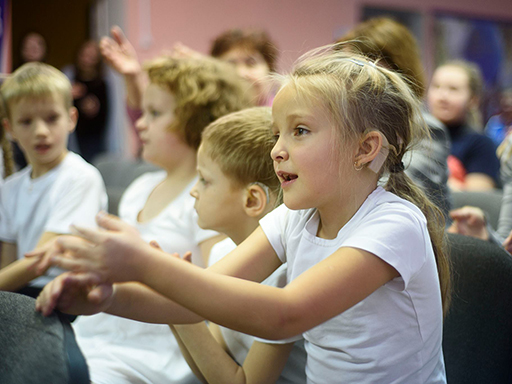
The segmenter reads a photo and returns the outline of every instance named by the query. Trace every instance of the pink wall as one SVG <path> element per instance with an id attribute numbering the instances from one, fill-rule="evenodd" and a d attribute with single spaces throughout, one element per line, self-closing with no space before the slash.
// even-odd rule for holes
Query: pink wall
<path id="1" fill-rule="evenodd" d="M 127 0 L 126 5 L 126 33 L 143 60 L 153 57 L 166 48 L 170 48 L 174 42 L 179 41 L 202 52 L 207 52 L 212 38 L 224 30 L 234 27 L 257 27 L 266 29 L 275 40 L 281 52 L 280 69 L 287 69 L 298 56 L 310 49 L 330 42 L 357 23 L 363 5 L 369 5 L 384 8 L 394 8 L 420 12 L 426 16 L 425 29 L 429 28 L 433 12 L 438 11 L 453 12 L 468 16 L 494 19 L 512 22 L 512 0 L 506 0 L 335 0 L 140 0 Z M 427 40 L 427 46 L 432 43 Z"/>

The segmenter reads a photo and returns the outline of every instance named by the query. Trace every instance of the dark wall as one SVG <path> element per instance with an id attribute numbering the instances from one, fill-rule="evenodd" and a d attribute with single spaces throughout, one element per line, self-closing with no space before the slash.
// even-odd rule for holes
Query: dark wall
<path id="1" fill-rule="evenodd" d="M 89 9 L 94 0 L 12 0 L 12 46 L 13 68 L 20 66 L 20 57 L 19 53 L 21 40 L 28 33 L 33 31 L 42 34 L 47 41 L 48 51 L 46 62 L 58 68 L 73 62 L 75 54 L 80 44 L 89 38 Z"/>

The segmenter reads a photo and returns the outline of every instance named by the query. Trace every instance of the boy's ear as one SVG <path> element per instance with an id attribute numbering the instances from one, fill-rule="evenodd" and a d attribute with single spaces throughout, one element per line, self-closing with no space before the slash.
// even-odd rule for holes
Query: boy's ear
<path id="1" fill-rule="evenodd" d="M 262 187 L 256 184 L 251 184 L 246 188 L 246 192 L 244 195 L 244 210 L 249 217 L 255 218 L 263 215 L 266 211 L 268 205 L 266 193 Z"/>
<path id="2" fill-rule="evenodd" d="M 71 123 L 71 128 L 69 131 L 69 133 L 71 133 L 75 130 L 78 119 L 78 112 L 77 108 L 73 107 L 71 107 L 68 112 L 70 121 Z"/>
<path id="3" fill-rule="evenodd" d="M 12 129 L 9 119 L 5 118 L 2 118 L 2 125 L 6 133 L 8 133 L 12 139 L 12 140 L 16 141 L 16 138 Z"/>
<path id="4" fill-rule="evenodd" d="M 355 162 L 361 165 L 368 164 L 376 158 L 380 151 L 383 145 L 384 140 L 381 132 L 375 131 L 371 131 L 361 137 L 359 144 L 358 151 L 355 157 Z"/>

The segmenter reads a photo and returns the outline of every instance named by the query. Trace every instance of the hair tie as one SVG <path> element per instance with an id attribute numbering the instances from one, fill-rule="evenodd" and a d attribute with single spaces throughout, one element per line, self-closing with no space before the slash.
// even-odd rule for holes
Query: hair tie
<path id="1" fill-rule="evenodd" d="M 405 169 L 404 165 L 402 161 L 401 161 L 398 163 L 394 164 L 389 167 L 389 172 L 392 173 L 396 173 L 403 172 Z"/>

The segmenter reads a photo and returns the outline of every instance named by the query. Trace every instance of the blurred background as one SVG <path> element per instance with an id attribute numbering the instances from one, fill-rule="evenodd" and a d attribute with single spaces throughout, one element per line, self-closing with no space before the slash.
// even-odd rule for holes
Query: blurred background
<path id="1" fill-rule="evenodd" d="M 297 57 L 312 48 L 330 43 L 360 22 L 372 17 L 386 15 L 394 18 L 409 27 L 420 43 L 427 80 L 431 77 L 434 67 L 448 59 L 463 58 L 477 63 L 484 74 L 486 89 L 482 102 L 482 114 L 485 120 L 495 114 L 499 106 L 499 89 L 512 87 L 512 0 L 353 0 L 186 0 L 0 0 L 2 44 L 1 55 L 2 72 L 10 72 L 22 63 L 22 45 L 28 34 L 35 33 L 43 37 L 46 45 L 43 61 L 62 69 L 74 64 L 80 47 L 89 39 L 97 40 L 107 34 L 112 25 L 119 25 L 132 43 L 142 61 L 157 55 L 178 41 L 203 53 L 207 53 L 213 38 L 229 28 L 240 27 L 254 27 L 266 30 L 276 43 L 280 51 L 278 71 L 286 71 Z M 112 94 L 107 125 L 109 152 L 130 153 L 130 143 L 124 107 L 123 81 L 106 67 L 105 76 Z"/>

